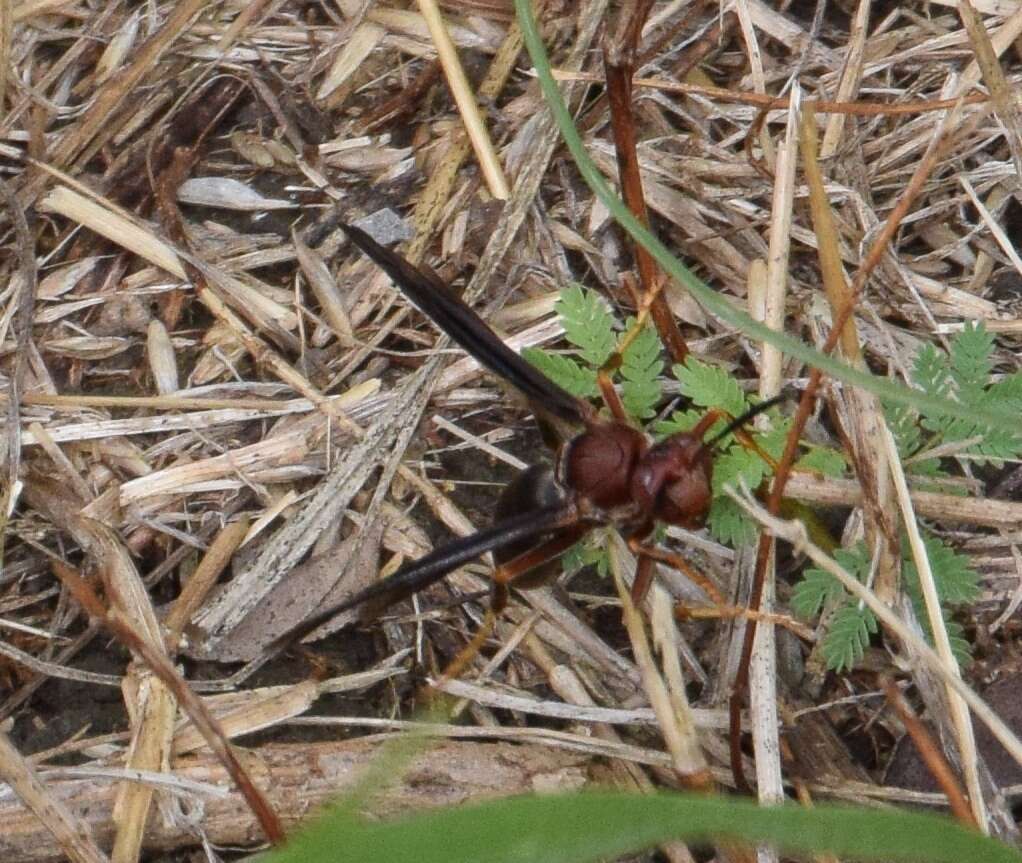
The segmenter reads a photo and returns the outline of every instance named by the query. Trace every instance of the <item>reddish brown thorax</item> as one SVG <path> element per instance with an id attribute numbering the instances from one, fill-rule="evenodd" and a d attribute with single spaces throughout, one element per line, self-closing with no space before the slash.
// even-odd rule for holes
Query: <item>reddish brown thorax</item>
<path id="1" fill-rule="evenodd" d="M 702 429 L 696 430 L 676 434 L 649 449 L 641 459 L 631 476 L 631 498 L 648 518 L 687 528 L 698 528 L 704 524 L 712 496 L 712 454 L 702 441 Z"/>
<path id="2" fill-rule="evenodd" d="M 711 502 L 712 455 L 701 439 L 712 421 L 699 423 L 693 430 L 674 435 L 650 448 L 642 433 L 622 423 L 612 422 L 595 426 L 571 441 L 563 454 L 561 483 L 601 510 L 610 510 L 633 503 L 642 522 L 662 521 L 687 528 L 702 527 Z"/>
<path id="3" fill-rule="evenodd" d="M 609 510 L 631 502 L 630 477 L 647 446 L 644 434 L 617 421 L 594 426 L 571 441 L 563 454 L 564 484 L 600 509 Z"/>

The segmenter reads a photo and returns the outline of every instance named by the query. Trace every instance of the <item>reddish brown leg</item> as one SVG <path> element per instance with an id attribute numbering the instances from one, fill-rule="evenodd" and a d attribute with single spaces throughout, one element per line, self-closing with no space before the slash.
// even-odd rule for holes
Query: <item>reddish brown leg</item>
<path id="1" fill-rule="evenodd" d="M 813 630 L 809 627 L 786 615 L 756 611 L 745 607 L 724 605 L 713 607 L 693 607 L 678 603 L 675 607 L 675 616 L 679 621 L 692 620 L 743 618 L 760 622 L 767 622 L 787 629 L 798 637 L 806 641 L 813 641 L 815 637 Z"/>
<path id="2" fill-rule="evenodd" d="M 709 409 L 692 430 L 692 434 L 699 440 L 718 420 L 729 417 L 728 413 L 720 409 Z"/>
<path id="3" fill-rule="evenodd" d="M 757 444 L 749 434 L 742 429 L 735 429 L 734 435 L 744 447 L 754 452 L 775 472 L 777 468 L 777 461 Z"/>
<path id="4" fill-rule="evenodd" d="M 772 470 L 776 470 L 777 464 L 776 460 L 760 447 L 748 433 L 741 427 L 732 432 L 742 445 L 756 453 Z M 720 409 L 710 409 L 693 429 L 693 433 L 700 436 L 706 433 L 713 424 L 720 419 L 733 419 L 729 413 Z"/>
<path id="5" fill-rule="evenodd" d="M 479 652 L 494 629 L 499 616 L 507 606 L 510 587 L 514 586 L 515 581 L 522 578 L 543 564 L 560 556 L 579 540 L 589 529 L 590 525 L 576 525 L 533 549 L 495 568 L 492 578 L 493 588 L 489 607 L 482 623 L 470 642 L 463 648 L 446 667 L 430 690 L 435 690 L 436 686 L 459 676 Z"/>
<path id="6" fill-rule="evenodd" d="M 597 372 L 597 383 L 604 401 L 614 418 L 627 424 L 631 424 L 631 419 L 628 415 L 612 381 L 612 374 L 620 368 L 623 354 L 641 331 L 649 308 L 641 311 L 635 324 L 624 333 L 614 351 Z M 637 298 L 639 294 L 634 278 L 627 274 L 621 277 L 630 294 Z"/>
<path id="7" fill-rule="evenodd" d="M 643 597 L 648 589 L 652 574 L 652 561 L 656 560 L 667 564 L 679 571 L 705 592 L 716 605 L 723 606 L 727 604 L 720 591 L 712 581 L 689 564 L 684 558 L 679 555 L 654 546 L 645 545 L 639 540 L 632 538 L 628 543 L 631 550 L 640 557 L 640 569 L 637 573 L 636 581 L 633 587 L 633 597 L 637 596 L 637 590 L 643 559 L 650 561 L 650 574 L 639 598 Z"/>
<path id="8" fill-rule="evenodd" d="M 631 594 L 632 600 L 635 605 L 639 605 L 645 598 L 652 583 L 654 572 L 654 559 L 639 550 L 635 578 L 632 585 Z"/>
<path id="9" fill-rule="evenodd" d="M 597 371 L 597 383 L 604 401 L 614 418 L 620 422 L 631 425 L 632 421 L 624 407 L 623 403 L 613 384 L 611 374 L 620 364 L 620 354 L 616 351 L 612 358 L 617 360 L 616 364 L 610 366 L 610 361 Z"/>

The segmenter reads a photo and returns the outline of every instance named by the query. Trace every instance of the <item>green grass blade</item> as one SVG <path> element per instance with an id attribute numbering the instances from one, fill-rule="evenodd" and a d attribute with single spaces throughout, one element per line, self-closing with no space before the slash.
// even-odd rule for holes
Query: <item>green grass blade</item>
<path id="1" fill-rule="evenodd" d="M 560 796 L 524 797 L 430 812 L 387 823 L 357 821 L 346 815 L 323 818 L 295 837 L 287 847 L 268 856 L 267 863 L 362 863 L 373 860 L 401 863 L 575 863 L 616 858 L 676 838 L 695 844 L 724 839 L 746 843 L 770 842 L 787 853 L 815 854 L 830 853 L 849 860 L 874 860 L 889 863 L 958 863 L 977 860 L 986 863 L 1022 863 L 1022 855 L 1007 846 L 959 826 L 949 818 L 922 813 L 885 811 L 823 804 L 810 810 L 793 805 L 766 809 L 749 802 L 715 797 L 675 794 L 641 796 L 615 792 L 595 792 Z"/>

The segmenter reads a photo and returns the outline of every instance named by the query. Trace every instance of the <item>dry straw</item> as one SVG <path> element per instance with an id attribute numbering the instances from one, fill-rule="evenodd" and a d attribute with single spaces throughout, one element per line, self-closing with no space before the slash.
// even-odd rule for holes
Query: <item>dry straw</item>
<path id="1" fill-rule="evenodd" d="M 0 801 L 0 858 L 139 859 L 149 844 L 183 848 L 194 840 L 159 801 L 175 793 L 216 843 L 252 842 L 256 829 L 226 774 L 177 705 L 175 663 L 204 691 L 205 729 L 233 736 L 304 723 L 385 734 L 406 731 L 414 663 L 436 673 L 473 632 L 488 569 L 483 560 L 385 618 L 348 657 L 361 674 L 337 678 L 292 658 L 277 668 L 287 684 L 267 689 L 215 661 L 221 644 L 247 659 L 264 649 L 248 615 L 301 605 L 310 590 L 344 592 L 487 523 L 502 485 L 541 450 L 521 407 L 420 317 L 331 229 L 334 210 L 384 231 L 413 263 L 435 267 L 514 347 L 566 347 L 554 304 L 563 285 L 579 279 L 631 314 L 634 251 L 578 177 L 541 99 L 508 2 L 400 2 L 92 4 L 30 0 L 0 6 L 5 211 L 12 211 L 18 253 L 0 256 L 0 374 L 4 375 L 3 566 L 0 582 L 0 716 L 16 720 L 0 744 L 0 772 L 21 798 Z M 850 299 L 855 312 L 835 337 L 845 361 L 904 383 L 925 343 L 944 350 L 969 321 L 982 320 L 998 338 L 991 360 L 995 377 L 1020 371 L 1019 243 L 1013 217 L 1022 153 L 1017 58 L 1022 12 L 1017 2 L 858 3 L 815 19 L 757 0 L 718 4 L 656 0 L 644 22 L 618 17 L 648 4 L 538 4 L 561 87 L 596 165 L 616 180 L 629 135 L 624 186 L 636 190 L 655 230 L 713 288 L 790 335 L 822 346 Z M 700 533 L 667 539 L 727 600 L 718 607 L 679 573 L 662 567 L 656 599 L 637 610 L 597 579 L 523 592 L 465 678 L 443 685 L 475 723 L 427 727 L 438 742 L 388 800 L 422 803 L 534 786 L 581 787 L 597 772 L 627 789 L 730 782 L 725 707 L 742 649 L 753 556 Z M 945 439 L 899 467 L 878 401 L 823 380 L 824 410 L 812 414 L 803 438 L 844 452 L 855 469 L 839 479 L 794 472 L 785 497 L 814 511 L 846 547 L 863 537 L 876 549 L 874 592 L 862 595 L 918 663 L 877 650 L 867 658 L 919 694 L 966 766 L 961 776 L 977 821 L 996 830 L 1011 814 L 976 766 L 970 716 L 990 717 L 952 664 L 918 534 L 907 531 L 940 650 L 927 654 L 892 611 L 900 595 L 900 527 L 921 522 L 972 560 L 983 596 L 961 614 L 970 632 L 1005 634 L 1021 581 L 1019 465 L 980 466 Z M 801 621 L 808 684 L 770 662 L 789 634 L 758 637 L 755 698 L 738 718 L 756 753 L 740 760 L 768 800 L 797 787 L 801 797 L 936 803 L 934 796 L 874 783 L 836 727 L 898 730 L 876 703 L 869 673 L 836 681 L 818 672 L 818 636 Z M 373 759 L 378 739 L 289 748 L 254 737 L 256 773 L 282 818 L 296 818 L 352 781 L 350 770 Z M 747 392 L 803 391 L 810 371 L 734 331 L 668 283 L 662 297 L 693 355 L 728 371 Z M 626 127 L 611 123 L 601 40 L 632 31 L 636 41 Z M 60 585 L 100 584 L 109 624 L 141 639 L 132 656 L 98 635 Z M 780 551 L 774 593 L 755 617 L 762 631 L 789 620 L 787 571 L 803 564 Z M 359 693 L 375 715 L 305 715 L 338 691 Z M 49 710 L 39 688 L 55 677 L 74 690 L 72 726 Z M 953 466 L 955 489 L 918 484 L 912 473 L 924 455 Z M 57 756 L 75 753 L 83 775 L 52 774 Z M 696 609 L 684 623 L 671 615 L 673 601 Z M 687 848 L 665 846 L 669 860 L 687 860 Z M 120 685 L 124 704 L 99 692 Z M 117 731 L 92 738 L 94 723 Z"/>

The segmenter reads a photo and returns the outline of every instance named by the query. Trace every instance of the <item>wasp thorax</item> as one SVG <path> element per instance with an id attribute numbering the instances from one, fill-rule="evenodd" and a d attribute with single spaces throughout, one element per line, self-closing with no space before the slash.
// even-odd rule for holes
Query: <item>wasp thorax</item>
<path id="1" fill-rule="evenodd" d="M 633 500 L 649 518 L 687 528 L 698 528 L 704 524 L 712 497 L 712 462 L 711 453 L 701 440 L 690 433 L 679 433 L 650 448 L 641 459 L 632 476 L 630 492 Z"/>
<path id="2" fill-rule="evenodd" d="M 626 504 L 631 500 L 629 480 L 635 466 L 646 447 L 645 438 L 640 432 L 621 423 L 609 423 L 590 430 L 575 438 L 566 448 L 562 460 L 565 484 L 599 508 L 609 509 Z"/>

